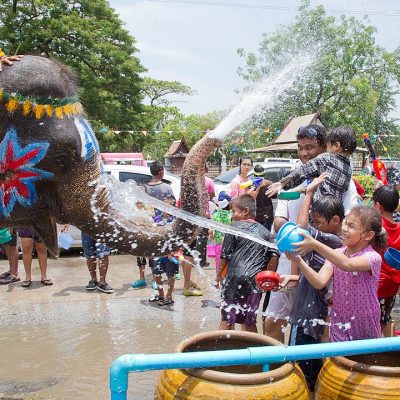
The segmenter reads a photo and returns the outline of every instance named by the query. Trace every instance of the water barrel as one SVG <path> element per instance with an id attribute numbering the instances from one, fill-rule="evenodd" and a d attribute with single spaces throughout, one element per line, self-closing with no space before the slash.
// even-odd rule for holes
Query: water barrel
<path id="1" fill-rule="evenodd" d="M 270 372 L 263 372 L 261 366 L 254 366 L 250 365 L 236 366 L 216 367 L 208 369 L 165 370 L 161 375 L 156 388 L 154 399 L 161 400 L 239 400 L 250 399 L 254 400 L 269 399 L 273 400 L 286 399 L 308 400 L 309 396 L 306 382 L 300 368 L 294 363 L 283 363 L 279 364 L 270 364 Z M 281 343 L 272 338 L 254 333 L 238 331 L 212 331 L 196 335 L 178 344 L 177 352 L 187 352 L 240 349 L 258 346 L 272 346 L 281 345 Z"/>
<path id="2" fill-rule="evenodd" d="M 327 359 L 322 368 L 319 375 L 315 393 L 315 400 L 345 400 L 349 399 L 358 400 L 364 399 L 373 400 L 400 400 L 400 351 L 395 352 L 346 357 L 335 357 Z"/>

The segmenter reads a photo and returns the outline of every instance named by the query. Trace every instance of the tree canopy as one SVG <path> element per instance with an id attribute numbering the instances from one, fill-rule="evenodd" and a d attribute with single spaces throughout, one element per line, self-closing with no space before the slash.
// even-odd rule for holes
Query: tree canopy
<path id="1" fill-rule="evenodd" d="M 194 93 L 190 88 L 178 82 L 170 82 L 140 77 L 146 70 L 140 63 L 135 45 L 135 40 L 125 28 L 118 16 L 105 0 L 17 0 L 0 2 L 0 46 L 9 54 L 37 54 L 58 59 L 73 68 L 78 78 L 80 90 L 80 99 L 96 131 L 102 150 L 119 151 L 141 150 L 148 139 L 142 132 L 164 124 L 169 117 L 177 113 L 176 108 L 171 106 L 171 100 L 165 98 L 167 94 L 190 95 Z M 117 130 L 121 132 L 117 135 L 112 131 Z M 145 104 L 147 98 L 149 104 Z"/>
<path id="2" fill-rule="evenodd" d="M 144 106 L 145 112 L 146 125 L 153 131 L 158 131 L 162 130 L 168 121 L 181 115 L 179 108 L 173 104 L 178 102 L 175 96 L 190 96 L 197 93 L 188 86 L 176 81 L 157 80 L 149 77 L 144 77 L 141 84 L 141 92 L 144 97 L 145 103 L 147 105 Z"/>
<path id="3" fill-rule="evenodd" d="M 0 7 L 0 44 L 10 54 L 15 52 L 29 54 L 39 54 L 59 59 L 74 69 L 79 79 L 80 97 L 84 107 L 91 119 L 99 121 L 108 126 L 126 128 L 140 125 L 140 115 L 142 111 L 140 89 L 140 75 L 145 69 L 134 55 L 137 51 L 134 45 L 134 40 L 124 28 L 116 13 L 109 6 L 106 0 L 82 0 L 78 2 L 71 0 L 64 1 L 58 0 L 16 0 L 12 2 L 1 2 Z"/>
<path id="4" fill-rule="evenodd" d="M 215 128 L 222 118 L 222 112 L 212 112 L 204 115 L 194 114 L 185 116 L 179 113 L 175 115 L 175 117 L 167 121 L 163 129 L 153 134 L 150 141 L 146 145 L 143 151 L 144 153 L 154 159 L 162 159 L 173 140 L 179 140 L 184 137 L 190 149 L 196 142 L 202 138 L 207 131 Z"/>
<path id="5" fill-rule="evenodd" d="M 400 73 L 400 48 L 393 52 L 386 51 L 375 43 L 375 28 L 365 19 L 361 21 L 351 17 L 335 18 L 326 14 L 322 5 L 310 10 L 308 1 L 304 1 L 293 24 L 280 27 L 277 32 L 269 35 L 265 34 L 260 44 L 258 54 L 247 53 L 242 48 L 237 51 L 245 59 L 246 65 L 239 69 L 239 74 L 250 83 L 256 82 L 281 66 L 300 53 L 311 53 L 318 54 L 310 72 L 299 79 L 271 110 L 266 110 L 262 119 L 252 126 L 268 127 L 273 131 L 280 128 L 291 116 L 310 114 L 320 110 L 324 121 L 328 127 L 346 124 L 353 126 L 360 133 L 366 132 L 381 135 L 400 132 L 396 121 L 390 117 L 396 106 L 396 97 L 399 93 Z"/>

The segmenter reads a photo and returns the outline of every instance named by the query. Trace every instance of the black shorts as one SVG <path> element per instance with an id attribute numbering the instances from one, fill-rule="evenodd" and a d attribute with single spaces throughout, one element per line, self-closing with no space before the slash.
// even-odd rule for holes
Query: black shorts
<path id="1" fill-rule="evenodd" d="M 153 260 L 152 271 L 153 275 L 162 275 L 164 272 L 168 277 L 175 276 L 179 271 L 179 264 L 177 264 L 166 257 L 160 257 L 160 258 Z"/>
<path id="2" fill-rule="evenodd" d="M 139 268 L 141 267 L 145 267 L 146 265 L 146 258 L 144 257 L 137 257 L 137 264 Z"/>
<path id="3" fill-rule="evenodd" d="M 388 324 L 392 322 L 391 312 L 394 306 L 395 302 L 396 296 L 392 296 L 392 297 L 383 298 L 379 299 L 380 306 L 381 310 L 381 323 L 384 324 Z"/>

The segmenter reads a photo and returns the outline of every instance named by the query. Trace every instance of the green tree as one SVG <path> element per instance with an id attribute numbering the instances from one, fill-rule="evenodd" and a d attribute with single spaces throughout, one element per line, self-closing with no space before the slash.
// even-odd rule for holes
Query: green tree
<path id="1" fill-rule="evenodd" d="M 81 100 L 94 127 L 103 151 L 140 151 L 149 139 L 143 132 L 162 126 L 168 119 L 178 115 L 178 109 L 172 105 L 171 95 L 190 95 L 194 93 L 190 88 L 180 83 L 157 80 L 140 76 L 145 70 L 136 56 L 135 40 L 124 27 L 118 16 L 105 0 L 80 0 L 79 2 L 71 0 L 14 0 L 0 2 L 0 46 L 8 53 L 40 54 L 60 60 L 71 67 L 76 72 L 79 82 Z"/>
<path id="2" fill-rule="evenodd" d="M 221 112 L 213 112 L 204 115 L 194 114 L 186 116 L 178 114 L 172 119 L 168 120 L 165 125 L 160 131 L 156 131 L 152 136 L 150 141 L 146 145 L 143 151 L 146 155 L 149 154 L 151 158 L 158 160 L 162 160 L 164 155 L 174 140 L 180 140 L 184 136 L 188 146 L 191 147 L 200 139 L 204 136 L 205 132 L 214 129 L 221 120 L 223 116 Z"/>
<path id="3" fill-rule="evenodd" d="M 141 90 L 148 99 L 150 106 L 161 106 L 161 105 L 169 107 L 173 103 L 177 101 L 170 98 L 166 98 L 166 96 L 174 95 L 178 95 L 191 96 L 197 93 L 189 87 L 177 81 L 167 81 L 154 79 L 149 77 L 144 77 L 141 86 Z"/>
<path id="4" fill-rule="evenodd" d="M 82 0 L 78 2 L 71 0 L 15 0 L 0 3 L 0 43 L 10 54 L 14 52 L 43 55 L 57 58 L 73 68 L 79 78 L 80 98 L 91 120 L 96 120 L 107 126 L 117 127 L 124 129 L 141 128 L 142 97 L 140 91 L 140 75 L 145 69 L 134 55 L 138 50 L 134 47 L 134 40 L 122 26 L 121 21 L 106 0 Z"/>
<path id="5" fill-rule="evenodd" d="M 180 115 L 180 110 L 173 104 L 179 102 L 176 98 L 176 96 L 191 96 L 197 93 L 188 86 L 176 81 L 171 81 L 159 80 L 148 77 L 144 77 L 141 83 L 141 92 L 147 105 L 145 107 L 145 117 L 147 122 L 146 125 L 153 130 L 161 130 L 165 125 L 167 121 Z"/>
<path id="6" fill-rule="evenodd" d="M 163 129 L 152 134 L 151 140 L 146 145 L 143 152 L 151 158 L 161 160 L 173 141 L 178 140 L 184 137 L 189 147 L 192 147 L 197 141 L 201 139 L 206 132 L 215 129 L 225 115 L 226 111 L 217 111 L 206 114 L 194 114 L 186 116 L 178 114 L 173 118 L 167 121 Z M 210 162 L 220 163 L 222 155 L 226 155 L 228 163 L 235 163 L 237 159 L 251 149 L 264 146 L 272 140 L 276 133 L 267 128 L 254 128 L 250 122 L 230 134 L 223 142 L 221 148 L 214 152 L 209 158 Z"/>
<path id="7" fill-rule="evenodd" d="M 242 126 L 237 130 L 230 134 L 224 141 L 221 151 L 227 158 L 228 164 L 236 165 L 239 158 L 248 154 L 248 150 L 249 150 L 266 146 L 271 143 L 273 138 L 277 135 L 277 131 L 273 131 L 268 127 L 263 128 L 253 126 L 257 124 L 251 123 L 251 122 Z M 254 160 L 257 156 L 257 155 L 251 156 Z"/>
<path id="8" fill-rule="evenodd" d="M 369 24 L 367 20 L 360 21 L 352 17 L 343 16 L 338 19 L 326 15 L 324 8 L 320 6 L 310 10 L 309 1 L 304 1 L 293 24 L 281 27 L 275 34 L 265 35 L 260 45 L 258 54 L 247 53 L 242 48 L 237 51 L 246 61 L 245 67 L 239 69 L 239 74 L 246 80 L 253 83 L 280 67 L 300 53 L 317 53 L 318 57 L 308 74 L 298 79 L 296 83 L 280 100 L 273 110 L 267 110 L 256 126 L 262 127 L 269 126 L 272 130 L 279 129 L 290 116 L 308 114 L 320 110 L 327 126 L 352 125 L 360 134 L 364 132 L 380 134 L 399 133 L 399 127 L 390 116 L 396 105 L 395 96 L 399 94 L 400 72 L 400 50 L 389 52 L 375 44 L 375 28 Z"/>

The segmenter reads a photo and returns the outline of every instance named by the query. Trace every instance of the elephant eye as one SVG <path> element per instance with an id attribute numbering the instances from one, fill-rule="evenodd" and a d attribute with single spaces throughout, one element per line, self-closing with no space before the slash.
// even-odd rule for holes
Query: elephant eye
<path id="1" fill-rule="evenodd" d="M 64 173 L 68 172 L 70 169 L 70 160 L 69 156 L 65 153 L 57 153 L 54 157 L 54 162 L 57 167 Z"/>

